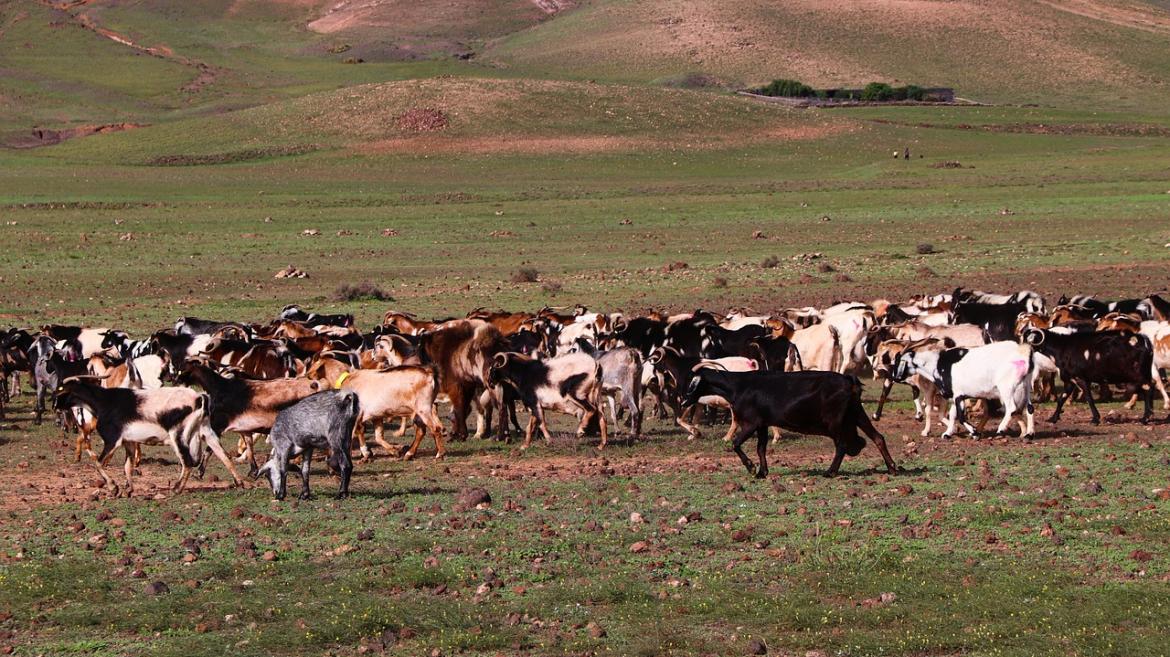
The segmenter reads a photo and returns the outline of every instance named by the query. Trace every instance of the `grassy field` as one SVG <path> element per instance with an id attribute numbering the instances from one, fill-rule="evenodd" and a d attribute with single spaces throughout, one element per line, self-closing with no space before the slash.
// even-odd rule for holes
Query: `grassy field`
<path id="1" fill-rule="evenodd" d="M 139 336 L 187 315 L 262 322 L 293 301 L 317 311 L 353 312 L 366 328 L 393 307 L 429 316 L 461 315 L 475 307 L 522 309 L 579 303 L 602 310 L 775 308 L 949 291 L 955 287 L 1129 296 L 1164 291 L 1170 278 L 1170 116 L 1166 110 L 1165 2 L 808 3 L 558 2 L 544 5 L 456 0 L 445 4 L 195 0 L 187 3 L 94 1 L 57 9 L 46 3 L 0 4 L 0 143 L 46 128 L 129 122 L 150 125 L 34 149 L 0 148 L 0 325 L 74 323 L 124 328 Z M 136 499 L 109 500 L 54 427 L 33 425 L 27 392 L 0 427 L 0 651 L 24 655 L 747 655 L 765 643 L 770 655 L 1163 655 L 1169 626 L 1167 425 L 1138 426 L 1135 413 L 1110 404 L 1105 425 L 1093 429 L 1079 406 L 1032 442 L 921 439 L 904 399 L 880 424 L 904 473 L 894 479 L 878 472 L 874 449 L 846 463 L 842 478 L 821 479 L 831 453 L 824 439 L 788 437 L 774 446 L 770 480 L 752 481 L 716 437 L 690 442 L 667 421 L 650 421 L 647 439 L 599 452 L 563 431 L 527 453 L 486 440 L 453 444 L 445 462 L 376 460 L 357 466 L 352 500 L 334 502 L 326 473 L 314 471 L 315 500 L 274 504 L 267 489 L 226 490 L 218 464 L 185 496 L 164 490 L 176 467 L 161 449 L 149 452 Z M 795 110 L 734 96 L 721 88 L 667 88 L 694 71 L 730 84 L 794 75 L 814 84 L 862 84 L 873 79 L 959 86 L 959 93 L 1003 106 Z M 393 302 L 337 301 L 338 285 L 375 283 Z M 413 110 L 441 111 L 447 127 L 418 133 L 401 119 Z M 493 500 L 481 510 L 458 505 L 466 489 L 483 487 Z M 289 263 L 311 274 L 308 279 L 273 279 Z M 538 282 L 512 283 L 518 268 L 536 268 Z"/>

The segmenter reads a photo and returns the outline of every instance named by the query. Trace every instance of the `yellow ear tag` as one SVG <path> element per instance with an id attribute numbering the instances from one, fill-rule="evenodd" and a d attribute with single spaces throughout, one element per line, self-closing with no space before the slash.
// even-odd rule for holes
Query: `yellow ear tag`
<path id="1" fill-rule="evenodd" d="M 334 389 L 340 390 L 345 380 L 350 376 L 350 372 L 346 372 L 341 375 L 338 378 L 335 382 L 333 386 Z"/>

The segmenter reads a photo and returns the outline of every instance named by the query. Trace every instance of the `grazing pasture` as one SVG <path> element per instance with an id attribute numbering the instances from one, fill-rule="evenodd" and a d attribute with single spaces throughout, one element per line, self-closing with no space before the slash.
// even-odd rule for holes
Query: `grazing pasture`
<path id="1" fill-rule="evenodd" d="M 971 289 L 1130 298 L 1166 292 L 1170 274 L 1170 119 L 1166 110 L 1167 3 L 1109 1 L 920 3 L 765 2 L 451 1 L 432 13 L 411 2 L 89 0 L 0 6 L 0 327 L 60 324 L 114 327 L 141 339 L 185 316 L 265 323 L 292 302 L 319 313 L 351 313 L 364 331 L 398 308 L 425 318 L 459 316 L 476 307 L 528 310 L 581 303 L 596 311 L 774 310 Z M 1164 655 L 1170 627 L 1170 428 L 1158 403 L 1151 425 L 1116 401 L 1100 402 L 1101 424 L 1075 399 L 1052 426 L 1052 402 L 1037 403 L 1035 439 L 922 436 L 904 385 L 875 423 L 902 472 L 890 476 L 872 445 L 825 479 L 833 454 L 828 438 L 785 434 L 771 444 L 768 479 L 751 479 L 714 425 L 694 441 L 670 418 L 646 418 L 640 439 L 613 425 L 603 452 L 595 435 L 575 437 L 576 420 L 550 412 L 551 444 L 449 439 L 441 461 L 428 437 L 412 462 L 376 455 L 354 465 L 348 499 L 339 500 L 320 454 L 311 472 L 316 497 L 302 501 L 295 467 L 285 502 L 275 502 L 264 478 L 237 489 L 217 459 L 179 495 L 169 489 L 178 464 L 171 447 L 145 446 L 132 499 L 112 499 L 89 462 L 74 463 L 75 435 L 35 421 L 28 380 L 0 422 L 0 653 L 23 655 L 485 655 L 1117 655 Z M 960 95 L 1002 106 L 793 109 L 732 95 L 731 88 L 791 76 L 818 87 L 912 80 L 957 87 Z M 39 130 L 99 133 L 40 146 Z M 872 414 L 881 386 L 867 379 L 861 401 Z M 449 405 L 439 415 L 450 439 Z M 308 276 L 275 278 L 290 267 Z"/>

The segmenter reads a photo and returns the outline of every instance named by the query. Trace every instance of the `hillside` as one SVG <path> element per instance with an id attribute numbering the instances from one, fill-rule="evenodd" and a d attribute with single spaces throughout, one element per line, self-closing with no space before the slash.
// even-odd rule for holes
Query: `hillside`
<path id="1" fill-rule="evenodd" d="M 35 125 L 54 128 L 113 123 L 154 123 L 257 106 L 346 86 L 439 75 L 604 81 L 632 85 L 663 84 L 696 72 L 727 86 L 763 82 L 776 77 L 793 77 L 818 86 L 858 85 L 873 80 L 957 87 L 961 96 L 989 102 L 1158 114 L 1170 103 L 1170 5 L 1163 0 L 888 0 L 861 3 L 838 0 L 745 1 L 732 3 L 692 0 L 505 0 L 339 0 L 193 0 L 181 4 L 159 0 L 90 0 L 78 3 L 44 1 L 0 6 L 0 133 L 25 133 Z"/>
<path id="2" fill-rule="evenodd" d="M 588 152 L 728 146 L 763 141 L 815 139 L 856 129 L 856 123 L 843 118 L 819 116 L 737 97 L 685 90 L 575 82 L 465 78 L 436 78 L 361 85 L 215 116 L 186 119 L 96 139 L 77 140 L 53 149 L 53 156 L 139 164 L 188 164 L 225 162 L 326 149 L 344 148 L 368 153 L 449 151 L 474 152 Z"/>
<path id="3" fill-rule="evenodd" d="M 695 70 L 739 83 L 756 83 L 779 77 L 794 77 L 818 86 L 849 86 L 874 79 L 958 87 L 962 95 L 993 102 L 1030 102 L 1102 106 L 1163 107 L 1168 97 L 1167 72 L 1170 68 L 1170 14 L 1165 5 L 1129 0 L 886 0 L 862 3 L 842 0 L 745 1 L 726 3 L 691 0 L 642 0 L 631 2 L 592 2 L 571 13 L 514 36 L 490 48 L 485 57 L 514 66 L 539 68 L 553 75 L 645 81 Z"/>

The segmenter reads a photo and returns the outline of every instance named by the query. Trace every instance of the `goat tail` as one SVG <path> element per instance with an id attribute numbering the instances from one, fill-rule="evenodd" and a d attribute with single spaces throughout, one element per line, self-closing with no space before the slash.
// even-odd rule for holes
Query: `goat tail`
<path id="1" fill-rule="evenodd" d="M 843 356 L 839 330 L 834 326 L 830 324 L 828 328 L 832 342 L 831 354 L 829 366 L 829 371 L 836 372 L 840 372 L 844 358 Z"/>
<path id="2" fill-rule="evenodd" d="M 346 410 L 349 416 L 355 418 L 360 414 L 360 397 L 354 392 L 351 390 L 345 392 L 346 398 Z"/>

